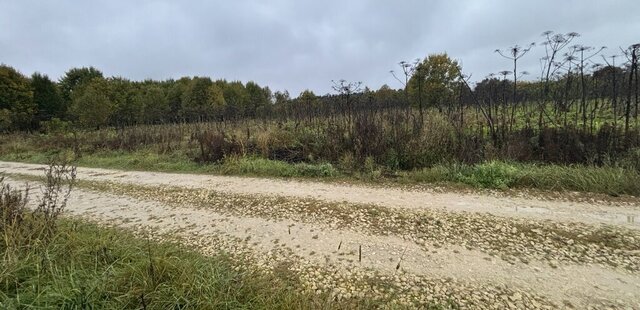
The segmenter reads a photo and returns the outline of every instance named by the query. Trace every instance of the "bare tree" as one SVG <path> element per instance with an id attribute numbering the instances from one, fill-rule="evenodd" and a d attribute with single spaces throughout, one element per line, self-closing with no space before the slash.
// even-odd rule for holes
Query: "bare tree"
<path id="1" fill-rule="evenodd" d="M 512 99 L 515 104 L 516 100 L 517 82 L 518 77 L 517 70 L 517 64 L 518 60 L 528 53 L 535 44 L 535 42 L 531 42 L 526 48 L 521 47 L 517 45 L 510 47 L 507 51 L 503 51 L 499 49 L 495 50 L 498 54 L 507 59 L 513 61 L 513 90 Z"/>
<path id="2" fill-rule="evenodd" d="M 351 129 L 353 122 L 353 95 L 361 91 L 362 82 L 349 82 L 343 79 L 337 81 L 332 80 L 333 85 L 332 89 L 337 92 L 342 99 L 343 105 L 343 115 L 346 116 L 347 122 L 347 126 Z"/>
<path id="3" fill-rule="evenodd" d="M 580 36 L 577 32 L 572 32 L 565 34 L 556 34 L 552 31 L 546 31 L 541 35 L 546 39 L 541 43 L 545 49 L 545 56 L 541 58 L 541 77 L 543 84 L 543 91 L 539 106 L 538 129 L 541 131 L 544 125 L 543 120 L 543 116 L 548 116 L 545 109 L 550 89 L 550 79 L 560 72 L 557 71 L 563 67 L 564 62 L 558 60 L 561 53 L 574 39 Z"/>
<path id="4" fill-rule="evenodd" d="M 580 74 L 581 96 L 581 102 L 580 111 L 582 114 L 582 124 L 583 132 L 586 132 L 588 103 L 587 100 L 587 92 L 585 76 L 585 63 L 598 54 L 607 48 L 604 46 L 600 47 L 597 51 L 594 47 L 585 46 L 581 45 L 577 45 L 573 47 L 580 54 L 578 67 Z M 589 52 L 595 51 L 595 52 L 591 53 Z M 587 55 L 584 54 L 587 53 Z"/>
<path id="5" fill-rule="evenodd" d="M 629 72 L 627 94 L 625 110 L 625 124 L 624 131 L 626 135 L 627 131 L 628 133 L 631 114 L 632 106 L 631 104 L 632 98 L 634 75 L 637 79 L 638 63 L 638 54 L 640 50 L 640 44 L 634 44 L 629 47 L 625 50 L 621 49 L 623 53 L 627 58 L 629 62 Z M 636 81 L 636 116 L 637 114 L 637 105 L 638 101 L 637 86 L 637 80 Z"/>
<path id="6" fill-rule="evenodd" d="M 390 72 L 395 79 L 402 85 L 404 89 L 404 93 L 406 104 L 406 115 L 408 119 L 410 115 L 410 110 L 411 105 L 409 100 L 408 87 L 409 81 L 418 70 L 418 66 L 421 60 L 420 58 L 416 58 L 412 63 L 405 61 L 400 61 L 398 64 L 402 71 L 403 79 L 397 76 L 394 70 L 390 70 Z M 422 93 L 420 90 L 419 100 L 422 100 Z M 418 86 L 421 87 L 421 85 Z"/>

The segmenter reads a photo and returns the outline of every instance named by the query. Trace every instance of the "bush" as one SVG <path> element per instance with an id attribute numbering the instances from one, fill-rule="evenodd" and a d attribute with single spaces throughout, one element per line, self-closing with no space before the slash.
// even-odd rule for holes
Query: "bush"
<path id="1" fill-rule="evenodd" d="M 233 137 L 229 138 L 222 132 L 205 131 L 194 134 L 194 138 L 199 144 L 200 155 L 196 157 L 196 161 L 199 162 L 212 163 L 221 161 L 224 157 L 238 155 L 243 153 L 242 145 Z"/>
<path id="2" fill-rule="evenodd" d="M 458 178 L 460 182 L 471 185 L 476 187 L 489 188 L 506 189 L 512 187 L 518 179 L 520 170 L 515 166 L 507 163 L 495 161 L 491 161 L 491 162 L 475 165 L 468 169 L 461 169 Z"/>
<path id="3" fill-rule="evenodd" d="M 28 189 L 23 192 L 11 188 L 9 184 L 4 184 L 4 179 L 0 179 L 0 208 L 1 216 L 0 231 L 4 239 L 4 245 L 15 250 L 35 242 L 46 243 L 56 232 L 56 223 L 57 219 L 66 206 L 67 200 L 75 181 L 75 167 L 69 167 L 65 165 L 51 164 L 45 171 L 45 178 L 41 200 L 32 212 L 26 207 L 28 199 Z"/>
<path id="4" fill-rule="evenodd" d="M 330 163 L 320 164 L 308 164 L 303 163 L 299 164 L 294 165 L 296 172 L 296 176 L 313 177 L 332 177 L 338 174 L 335 168 Z"/>
<path id="5" fill-rule="evenodd" d="M 63 134 L 67 132 L 71 126 L 71 122 L 63 121 L 58 118 L 53 118 L 50 120 L 41 122 L 41 126 L 44 132 L 50 134 Z"/>

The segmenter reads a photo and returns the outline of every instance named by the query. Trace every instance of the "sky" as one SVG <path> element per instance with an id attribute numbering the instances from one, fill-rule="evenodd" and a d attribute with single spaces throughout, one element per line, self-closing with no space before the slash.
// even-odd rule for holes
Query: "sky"
<path id="1" fill-rule="evenodd" d="M 548 30 L 560 33 L 577 32 L 582 35 L 574 42 L 588 46 L 607 46 L 604 55 L 620 54 L 620 48 L 640 42 L 640 0 L 458 0 L 429 1 L 425 0 L 272 0 L 268 1 L 246 0 L 207 1 L 201 0 L 166 1 L 122 0 L 97 1 L 30 0 L 0 0 L 0 62 L 14 67 L 27 76 L 37 71 L 58 80 L 69 68 L 94 65 L 108 76 L 120 76 L 135 80 L 179 78 L 183 76 L 209 76 L 214 79 L 253 81 L 276 90 L 288 90 L 294 97 L 306 88 L 320 94 L 331 93 L 332 80 L 359 81 L 374 90 L 385 84 L 397 89 L 403 86 L 388 72 L 398 68 L 398 61 L 423 58 L 430 54 L 444 52 L 461 63 L 465 74 L 470 75 L 472 80 L 480 80 L 489 74 L 511 69 L 511 63 L 493 51 L 542 41 L 541 33 Z M 519 70 L 529 71 L 533 79 L 540 74 L 539 60 L 545 49 L 539 44 L 520 60 Z"/>

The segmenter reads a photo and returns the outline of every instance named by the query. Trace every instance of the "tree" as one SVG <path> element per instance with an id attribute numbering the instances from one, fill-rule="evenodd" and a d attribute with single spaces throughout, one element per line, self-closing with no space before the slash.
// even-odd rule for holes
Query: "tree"
<path id="1" fill-rule="evenodd" d="M 384 84 L 375 92 L 376 101 L 380 102 L 383 106 L 383 108 L 388 109 L 394 107 L 400 106 L 403 102 L 404 90 L 400 91 L 397 91 L 389 87 L 388 85 Z"/>
<path id="2" fill-rule="evenodd" d="M 14 129 L 19 129 L 24 130 L 32 128 L 34 116 L 37 112 L 37 107 L 33 101 L 33 92 L 28 79 L 12 67 L 4 65 L 0 65 L 0 110 L 7 110 L 9 113 L 10 125 L 5 119 L 2 126 L 9 126 Z M 7 111 L 2 113 L 6 119 Z"/>
<path id="3" fill-rule="evenodd" d="M 137 92 L 135 100 L 139 106 L 143 107 L 143 121 L 146 123 L 164 122 L 170 111 L 169 101 L 165 95 L 164 91 L 159 85 L 149 85 L 147 86 L 143 86 L 140 91 Z"/>
<path id="4" fill-rule="evenodd" d="M 270 96 L 271 96 L 269 88 L 262 89 L 259 85 L 252 81 L 248 81 L 245 86 L 248 97 L 248 104 L 246 108 L 245 115 L 249 117 L 256 117 L 259 111 L 263 111 L 265 107 L 269 104 Z"/>
<path id="5" fill-rule="evenodd" d="M 446 53 L 430 55 L 416 67 L 415 72 L 409 81 L 408 85 L 409 93 L 413 100 L 418 106 L 422 124 L 424 121 L 423 112 L 424 106 L 434 106 L 441 109 L 445 102 L 452 100 L 456 89 L 457 89 L 461 74 L 461 68 L 457 61 L 451 59 Z"/>
<path id="6" fill-rule="evenodd" d="M 167 100 L 169 105 L 170 111 L 170 115 L 172 115 L 172 120 L 177 120 L 182 113 L 182 108 L 183 104 L 182 101 L 183 95 L 186 91 L 191 81 L 190 77 L 184 77 L 176 81 L 168 81 Z"/>
<path id="7" fill-rule="evenodd" d="M 276 115 L 279 115 L 281 120 L 286 119 L 288 116 L 288 107 L 291 100 L 290 95 L 288 91 L 284 90 L 285 91 L 277 91 L 273 94 L 274 100 L 274 108 L 277 112 Z"/>
<path id="8" fill-rule="evenodd" d="M 11 111 L 7 109 L 0 109 L 0 132 L 3 132 L 8 131 L 12 128 L 11 115 Z"/>
<path id="9" fill-rule="evenodd" d="M 300 93 L 300 94 L 297 99 L 298 103 L 298 105 L 302 105 L 302 110 L 305 111 L 308 116 L 309 120 L 310 121 L 311 121 L 312 115 L 312 111 L 315 111 L 317 103 L 317 97 L 313 92 L 313 91 L 307 89 Z"/>
<path id="10" fill-rule="evenodd" d="M 231 116 L 239 117 L 243 116 L 243 111 L 246 111 L 246 107 L 250 99 L 248 93 L 246 89 L 242 83 L 238 81 L 234 81 L 226 84 L 226 85 L 223 89 L 223 93 L 226 104 L 226 115 Z"/>
<path id="11" fill-rule="evenodd" d="M 194 77 L 187 85 L 182 95 L 182 114 L 185 119 L 190 120 L 199 120 L 215 118 L 222 119 L 225 111 L 226 103 L 223 92 L 219 83 L 213 83 L 209 77 Z"/>
<path id="12" fill-rule="evenodd" d="M 107 86 L 106 93 L 113 107 L 113 112 L 110 119 L 112 124 L 119 126 L 129 125 L 142 122 L 143 116 L 143 106 L 136 100 L 136 95 L 139 91 L 134 83 L 124 78 L 118 77 L 111 77 L 105 80 Z"/>
<path id="13" fill-rule="evenodd" d="M 38 110 L 37 117 L 37 121 L 40 122 L 49 120 L 53 118 L 63 118 L 65 113 L 63 100 L 57 85 L 46 75 L 38 73 L 34 73 L 31 78 L 31 87 L 33 90 L 33 100 Z"/>
<path id="14" fill-rule="evenodd" d="M 226 101 L 222 90 L 217 84 L 213 84 L 208 88 L 209 97 L 208 106 L 212 108 L 212 114 L 216 119 L 220 120 L 224 120 L 224 115 L 226 108 Z"/>
<path id="15" fill-rule="evenodd" d="M 93 67 L 86 68 L 85 66 L 81 68 L 73 68 L 67 71 L 64 75 L 59 82 L 59 86 L 64 103 L 64 110 L 66 110 L 72 102 L 72 97 L 74 92 L 80 87 L 84 84 L 87 83 L 95 78 L 103 78 L 102 72 L 97 69 Z"/>
<path id="16" fill-rule="evenodd" d="M 69 111 L 73 117 L 75 117 L 78 123 L 83 126 L 88 127 L 100 128 L 102 126 L 106 125 L 113 111 L 114 107 L 112 103 L 107 95 L 108 91 L 108 84 L 103 78 L 95 78 L 85 83 L 73 92 L 71 105 Z"/>
<path id="17" fill-rule="evenodd" d="M 283 105 L 290 101 L 290 95 L 288 91 L 286 90 L 284 91 L 277 91 L 274 93 L 275 105 Z"/>

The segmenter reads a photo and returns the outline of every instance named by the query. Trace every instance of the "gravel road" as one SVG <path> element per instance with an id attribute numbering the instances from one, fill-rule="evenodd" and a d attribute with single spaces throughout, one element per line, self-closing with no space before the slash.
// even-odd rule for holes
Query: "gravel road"
<path id="1" fill-rule="evenodd" d="M 592 199 L 585 195 L 576 199 L 554 199 L 495 194 L 446 192 L 440 190 L 389 188 L 373 186 L 237 177 L 122 171 L 78 167 L 78 184 L 69 203 L 67 214 L 96 222 L 163 236 L 172 236 L 206 254 L 221 249 L 244 258 L 261 268 L 274 270 L 286 261 L 303 281 L 305 290 L 331 292 L 337 299 L 363 295 L 408 305 L 425 305 L 431 302 L 455 302 L 463 308 L 621 308 L 640 309 L 640 219 L 640 206 L 634 198 L 615 200 Z M 31 186 L 37 197 L 37 182 L 28 178 L 42 175 L 43 165 L 0 162 L 0 170 L 14 186 Z"/>

